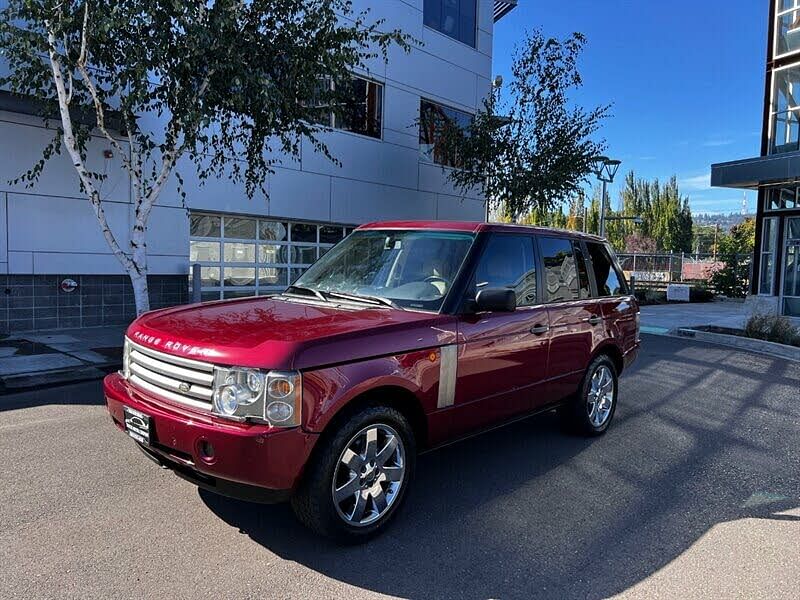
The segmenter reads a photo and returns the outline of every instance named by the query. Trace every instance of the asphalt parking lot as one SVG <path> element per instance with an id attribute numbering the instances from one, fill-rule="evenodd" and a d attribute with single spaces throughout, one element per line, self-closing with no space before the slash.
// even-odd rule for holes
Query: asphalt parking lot
<path id="1" fill-rule="evenodd" d="M 112 426 L 102 405 L 99 382 L 55 388 L 0 398 L 0 589 L 4 598 L 62 597 L 255 598 L 507 598 L 700 597 L 797 598 L 800 575 L 800 364 L 672 338 L 645 336 L 642 358 L 621 381 L 620 404 L 612 430 L 602 438 L 590 440 L 564 435 L 551 414 L 533 418 L 420 457 L 414 490 L 389 533 L 365 546 L 341 548 L 315 537 L 296 522 L 287 506 L 258 506 L 224 499 L 198 490 L 145 459 L 131 441 Z"/>

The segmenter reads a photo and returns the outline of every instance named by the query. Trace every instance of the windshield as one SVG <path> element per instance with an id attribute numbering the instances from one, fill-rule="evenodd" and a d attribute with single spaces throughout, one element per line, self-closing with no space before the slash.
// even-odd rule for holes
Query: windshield
<path id="1" fill-rule="evenodd" d="M 460 269 L 474 238 L 473 234 L 422 230 L 393 231 L 379 230 L 365 230 L 354 232 L 325 255 L 294 283 L 294 287 L 325 293 L 337 293 L 385 299 L 399 307 L 435 311 L 439 310 Z"/>

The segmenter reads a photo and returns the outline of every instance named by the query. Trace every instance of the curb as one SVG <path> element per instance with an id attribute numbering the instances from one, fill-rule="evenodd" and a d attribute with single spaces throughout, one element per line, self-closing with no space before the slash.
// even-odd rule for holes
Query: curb
<path id="1" fill-rule="evenodd" d="M 670 331 L 669 335 L 676 337 L 690 338 L 699 341 L 732 347 L 739 349 L 796 362 L 800 362 L 800 348 L 757 339 L 738 336 L 700 331 L 689 328 L 678 328 Z"/>
<path id="2" fill-rule="evenodd" d="M 108 374 L 120 368 L 120 363 L 103 364 L 46 371 L 40 371 L 10 375 L 0 378 L 0 394 L 8 394 L 40 387 L 59 385 L 102 379 Z"/>

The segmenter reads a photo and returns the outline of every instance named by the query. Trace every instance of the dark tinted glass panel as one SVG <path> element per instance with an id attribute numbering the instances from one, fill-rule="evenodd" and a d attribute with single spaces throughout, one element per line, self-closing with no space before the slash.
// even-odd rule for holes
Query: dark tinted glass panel
<path id="1" fill-rule="evenodd" d="M 221 217 L 205 215 L 192 215 L 190 218 L 190 235 L 197 237 L 218 237 L 221 235 L 220 218 Z"/>
<path id="2" fill-rule="evenodd" d="M 474 47 L 477 22 L 477 0 L 424 0 L 424 25 L 433 28 L 448 36 Z"/>
<path id="3" fill-rule="evenodd" d="M 626 293 L 626 288 L 620 276 L 617 272 L 613 264 L 610 254 L 603 245 L 595 243 L 587 243 L 587 247 L 591 258 L 592 267 L 597 287 L 598 295 L 602 297 L 618 295 Z"/>
<path id="4" fill-rule="evenodd" d="M 495 235 L 490 239 L 477 267 L 475 278 L 475 294 L 482 289 L 501 288 L 513 289 L 516 293 L 518 306 L 529 306 L 537 304 L 535 263 L 534 259 L 532 239 L 528 236 L 506 235 Z"/>
<path id="5" fill-rule="evenodd" d="M 337 128 L 381 139 L 382 116 L 383 86 L 374 82 L 359 78 L 353 78 L 350 90 L 348 94 L 349 102 L 341 111 L 337 111 L 335 122 Z"/>
<path id="6" fill-rule="evenodd" d="M 545 284 L 545 297 L 547 302 L 559 302 L 581 299 L 581 283 L 572 243 L 569 239 L 545 237 L 540 237 L 539 242 L 544 268 Z"/>
<path id="7" fill-rule="evenodd" d="M 591 297 L 588 271 L 586 261 L 580 244 L 573 242 L 573 249 L 576 260 L 576 264 L 578 277 L 579 293 L 579 298 L 584 299 Z"/>
<path id="8" fill-rule="evenodd" d="M 320 243 L 334 244 L 337 243 L 343 239 L 343 228 L 339 226 L 322 226 L 320 229 Z"/>
<path id="9" fill-rule="evenodd" d="M 259 221 L 259 235 L 261 240 L 268 241 L 284 241 L 288 239 L 288 226 L 285 222 Z"/>
<path id="10" fill-rule="evenodd" d="M 246 239 L 255 239 L 256 235 L 256 220 L 254 219 L 231 217 L 225 217 L 224 224 L 225 229 L 224 236 L 229 239 L 231 238 Z"/>
<path id="11" fill-rule="evenodd" d="M 315 225 L 295 223 L 291 225 L 291 242 L 317 242 L 317 226 Z"/>
<path id="12" fill-rule="evenodd" d="M 452 144 L 446 144 L 447 137 L 452 127 L 464 130 L 468 129 L 473 117 L 468 113 L 440 105 L 426 100 L 422 100 L 420 110 L 420 127 L 419 136 L 420 152 L 423 159 L 445 166 L 458 167 L 460 163 L 459 157 L 455 152 Z"/>

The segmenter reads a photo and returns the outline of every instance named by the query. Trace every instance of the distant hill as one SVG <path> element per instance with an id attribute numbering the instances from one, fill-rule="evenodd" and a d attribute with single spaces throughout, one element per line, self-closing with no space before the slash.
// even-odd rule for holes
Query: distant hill
<path id="1" fill-rule="evenodd" d="M 701 213 L 692 215 L 694 226 L 713 226 L 718 224 L 722 230 L 727 230 L 731 227 L 740 223 L 747 218 L 755 218 L 755 214 L 727 213 L 729 214 L 716 214 Z"/>

